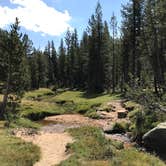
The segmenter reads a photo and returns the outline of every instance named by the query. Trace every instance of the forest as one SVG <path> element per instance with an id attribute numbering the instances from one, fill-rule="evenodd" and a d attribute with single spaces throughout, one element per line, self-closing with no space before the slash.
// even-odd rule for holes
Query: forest
<path id="1" fill-rule="evenodd" d="M 67 149 L 74 154 L 66 160 L 58 164 L 66 166 L 79 166 L 88 165 L 92 166 L 123 165 L 136 166 L 140 165 L 151 166 L 164 166 L 166 161 L 166 145 L 165 141 L 166 137 L 166 0 L 130 0 L 127 4 L 123 4 L 121 10 L 122 20 L 120 28 L 119 26 L 116 15 L 110 13 L 110 20 L 103 20 L 102 7 L 98 1 L 94 12 L 89 19 L 88 26 L 82 34 L 82 38 L 80 40 L 76 29 L 72 30 L 68 29 L 65 36 L 59 44 L 59 48 L 57 50 L 54 41 L 49 41 L 44 50 L 35 48 L 32 41 L 27 34 L 21 33 L 19 16 L 8 30 L 0 29 L 0 126 L 2 122 L 7 130 L 15 132 L 16 128 L 33 128 L 35 131 L 42 127 L 37 123 L 45 118 L 51 119 L 52 116 L 72 114 L 70 119 L 78 114 L 80 114 L 90 119 L 100 121 L 101 117 L 107 115 L 100 113 L 103 111 L 108 113 L 112 112 L 116 113 L 116 108 L 127 110 L 117 115 L 123 121 L 113 120 L 114 124 L 108 129 L 101 129 L 108 134 L 120 134 L 124 135 L 129 132 L 130 142 L 135 142 L 131 149 L 123 149 L 121 143 L 112 141 L 111 143 L 102 136 L 100 129 L 96 128 L 96 121 L 94 126 L 85 126 L 78 128 L 67 128 L 69 134 L 79 141 L 67 144 Z M 20 146 L 31 146 L 29 152 L 33 151 L 34 156 L 27 154 L 21 158 L 21 152 L 16 156 L 14 165 L 7 164 L 7 166 L 32 166 L 39 158 L 39 149 L 30 144 Z M 7 160 L 0 158 L 0 165 L 5 166 Z M 156 129 L 157 139 L 155 134 L 151 139 L 151 129 Z M 25 157 L 29 158 L 28 162 L 23 161 Z M 109 101 L 112 101 L 111 106 L 107 106 Z M 46 163 L 39 166 L 50 166 Z M 91 124 L 91 120 L 89 120 L 86 125 Z M 85 147 L 86 143 L 91 148 Z M 0 133 L 4 133 L 0 127 Z M 138 155 L 138 161 L 134 162 L 137 157 Z M 1 147 L 0 148 L 0 155 L 2 154 Z M 95 147 L 101 147 L 96 150 Z M 151 154 L 147 153 L 145 151 L 151 152 Z"/>

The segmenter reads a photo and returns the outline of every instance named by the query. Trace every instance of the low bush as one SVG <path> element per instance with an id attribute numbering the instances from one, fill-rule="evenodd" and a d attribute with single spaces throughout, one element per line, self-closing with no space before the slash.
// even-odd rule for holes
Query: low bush
<path id="1" fill-rule="evenodd" d="M 141 105 L 140 105 L 137 103 L 133 101 L 128 101 L 123 103 L 124 106 L 129 112 L 132 111 L 136 109 L 141 109 Z"/>
<path id="2" fill-rule="evenodd" d="M 113 134 L 117 133 L 124 133 L 130 130 L 129 129 L 130 124 L 127 122 L 117 122 L 115 123 L 114 124 L 112 128 L 113 129 L 108 132 Z"/>

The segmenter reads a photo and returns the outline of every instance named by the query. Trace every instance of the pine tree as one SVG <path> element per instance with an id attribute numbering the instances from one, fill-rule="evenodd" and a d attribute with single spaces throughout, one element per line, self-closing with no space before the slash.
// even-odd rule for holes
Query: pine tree
<path id="1" fill-rule="evenodd" d="M 23 77 L 24 79 L 25 74 L 23 69 L 24 65 L 23 66 L 24 60 L 24 51 L 22 42 L 21 35 L 19 32 L 20 27 L 19 26 L 19 22 L 17 17 L 16 20 L 14 24 L 12 25 L 11 26 L 11 31 L 10 31 L 7 39 L 6 46 L 4 46 L 8 49 L 3 50 L 7 53 L 6 54 L 5 62 L 3 62 L 5 65 L 4 71 L 6 74 L 4 78 L 4 93 L 3 100 L 0 107 L 0 117 L 2 118 L 6 112 L 7 111 L 6 107 L 9 99 L 9 95 L 10 95 L 10 99 L 12 104 L 11 109 L 14 110 L 17 102 L 20 98 L 21 97 L 25 87 L 24 86 L 24 82 L 25 84 Z"/>
<path id="2" fill-rule="evenodd" d="M 72 34 L 68 28 L 65 38 L 66 48 L 66 56 L 67 54 L 66 59 L 66 66 L 67 64 L 66 69 L 66 83 L 68 87 L 72 87 L 72 67 L 74 67 L 70 64 L 72 63 L 71 60 L 71 50 L 72 38 Z"/>
<path id="3" fill-rule="evenodd" d="M 111 86 L 111 77 L 112 73 L 111 72 L 112 68 L 111 63 L 111 42 L 108 26 L 107 22 L 105 20 L 104 24 L 103 37 L 102 41 L 103 39 L 102 50 L 103 61 L 104 67 L 104 88 L 108 90 L 110 90 Z"/>
<path id="4" fill-rule="evenodd" d="M 45 48 L 44 53 L 44 57 L 43 57 L 45 60 L 45 64 L 47 68 L 47 73 L 46 73 L 48 78 L 47 85 L 47 87 L 51 85 L 54 81 L 53 78 L 54 80 L 53 76 L 54 78 L 53 71 L 53 66 L 51 58 L 52 58 L 51 55 L 52 57 L 51 52 L 51 45 L 49 41 L 48 42 L 48 43 L 46 47 Z"/>
<path id="5" fill-rule="evenodd" d="M 149 60 L 152 67 L 154 79 L 154 85 L 155 91 L 157 95 L 160 95 L 165 88 L 164 68 L 165 64 L 164 52 L 162 52 L 160 48 L 164 48 L 162 46 L 162 38 L 164 38 L 160 36 L 161 31 L 162 32 L 160 27 L 162 27 L 161 24 L 162 24 L 159 19 L 160 19 L 160 11 L 158 8 L 160 4 L 159 1 L 153 1 L 155 0 L 150 1 L 148 0 L 145 7 L 144 34 L 144 42 L 146 46 L 146 50 L 147 50 L 149 56 Z M 161 44 L 160 42 L 161 40 Z"/>
<path id="6" fill-rule="evenodd" d="M 35 49 L 34 49 L 31 56 L 29 58 L 28 56 L 28 61 L 30 73 L 30 79 L 31 85 L 31 89 L 38 89 L 39 87 L 38 81 L 39 82 L 38 80 L 39 76 L 38 76 L 39 74 L 37 60 L 38 51 Z"/>
<path id="7" fill-rule="evenodd" d="M 89 55 L 88 74 L 88 91 L 91 93 L 96 93 L 103 92 L 104 88 L 104 69 L 102 53 L 101 54 L 102 48 L 102 43 L 103 31 L 102 12 L 100 4 L 98 3 L 96 8 L 95 15 L 92 15 L 90 20 L 89 21 Z"/>
<path id="8" fill-rule="evenodd" d="M 58 74 L 59 78 L 58 76 L 59 80 L 59 86 L 62 87 L 66 87 L 67 85 L 67 78 L 66 80 L 67 73 L 66 58 L 66 52 L 63 44 L 63 40 L 61 40 L 61 43 L 59 49 L 59 58 L 58 63 L 59 61 L 58 66 L 59 71 L 58 69 L 59 73 Z"/>
<path id="9" fill-rule="evenodd" d="M 9 34 L 7 31 L 5 31 L 0 29 L 0 75 L 1 89 L 3 89 L 3 83 L 6 81 L 7 73 L 3 71 L 7 70 L 6 69 L 8 65 L 6 59 L 6 58 L 8 55 L 8 50 L 7 52 L 8 48 Z"/>
<path id="10" fill-rule="evenodd" d="M 84 31 L 82 39 L 80 43 L 80 47 L 79 58 L 80 58 L 79 63 L 79 67 L 78 76 L 80 81 L 79 85 L 80 83 L 80 88 L 86 89 L 87 88 L 88 74 L 88 69 L 89 55 L 88 57 L 89 53 L 89 37 L 86 31 Z"/>
<path id="11" fill-rule="evenodd" d="M 58 62 L 56 50 L 54 44 L 53 40 L 51 43 L 51 56 L 52 68 L 53 76 L 53 80 L 52 84 L 56 84 L 58 79 Z"/>
<path id="12" fill-rule="evenodd" d="M 115 38 L 117 37 L 117 24 L 116 15 L 115 17 L 114 12 L 111 18 L 111 22 L 112 36 L 112 89 L 113 93 L 115 92 L 116 80 L 116 55 L 115 51 L 116 47 L 115 49 L 116 43 L 115 44 L 116 40 Z"/>
<path id="13" fill-rule="evenodd" d="M 141 60 L 140 53 L 141 55 L 140 49 L 140 45 L 142 17 L 142 8 L 143 2 L 142 0 L 138 1 L 136 0 L 132 0 L 130 4 L 129 2 L 126 6 L 123 6 L 122 14 L 123 18 L 122 27 L 122 37 L 123 42 L 122 46 L 123 66 L 123 78 L 124 82 L 128 84 L 132 87 L 134 88 L 136 85 L 136 79 L 139 79 L 140 81 L 141 71 Z"/>
<path id="14" fill-rule="evenodd" d="M 30 73 L 30 69 L 28 60 L 29 58 L 32 54 L 33 44 L 31 40 L 29 38 L 27 34 L 26 33 L 23 37 L 22 41 L 23 45 L 24 54 L 23 59 L 23 63 L 22 70 L 25 70 L 21 73 L 24 73 L 24 77 L 23 79 L 25 83 L 25 89 L 28 90 L 31 88 Z"/>

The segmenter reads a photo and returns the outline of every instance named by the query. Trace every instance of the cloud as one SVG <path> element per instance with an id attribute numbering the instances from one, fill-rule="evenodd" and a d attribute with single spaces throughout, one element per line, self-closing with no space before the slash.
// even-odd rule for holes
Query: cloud
<path id="1" fill-rule="evenodd" d="M 41 0 L 10 0 L 10 3 L 18 6 L 15 8 L 10 8 L 6 6 L 2 7 L 1 5 L 0 8 L 0 26 L 1 28 L 5 27 L 5 26 L 13 23 L 16 17 L 18 17 L 21 23 L 19 24 L 28 30 L 36 32 L 41 32 L 42 36 L 46 35 L 57 36 L 61 35 L 68 28 L 72 28 L 69 24 L 70 19 L 71 21 L 71 17 L 66 9 L 64 12 L 62 12 L 58 11 L 52 7 L 49 6 Z"/>

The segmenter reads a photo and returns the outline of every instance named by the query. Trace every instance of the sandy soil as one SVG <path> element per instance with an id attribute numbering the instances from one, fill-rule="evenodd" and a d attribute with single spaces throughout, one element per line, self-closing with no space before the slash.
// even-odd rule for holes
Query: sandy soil
<path id="1" fill-rule="evenodd" d="M 39 146 L 41 150 L 41 160 L 34 165 L 35 166 L 51 166 L 57 164 L 58 164 L 62 161 L 67 159 L 67 158 L 71 155 L 66 153 L 66 146 L 68 143 L 72 143 L 73 141 L 72 137 L 67 133 L 52 133 L 40 132 L 39 134 L 31 135 L 23 135 L 21 131 L 19 132 L 17 132 L 17 137 L 21 137 L 24 140 L 28 142 L 31 142 Z"/>

